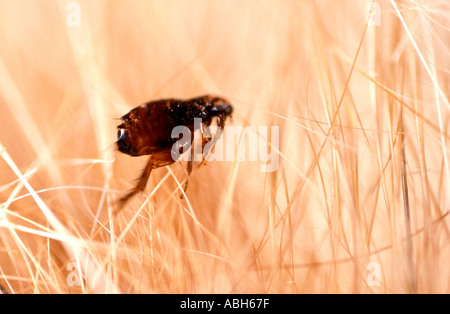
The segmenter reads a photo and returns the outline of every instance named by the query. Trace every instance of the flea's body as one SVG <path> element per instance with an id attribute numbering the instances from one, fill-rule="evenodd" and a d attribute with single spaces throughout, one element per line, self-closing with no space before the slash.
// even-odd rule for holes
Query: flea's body
<path id="1" fill-rule="evenodd" d="M 190 129 L 192 136 L 194 132 L 194 119 L 201 119 L 203 129 L 207 127 L 211 124 L 213 118 L 216 117 L 218 126 L 223 131 L 226 118 L 231 115 L 233 108 L 227 100 L 220 97 L 208 95 L 187 100 L 173 99 L 166 99 L 149 102 L 133 109 L 120 119 L 124 122 L 118 126 L 118 136 L 117 147 L 120 152 L 133 156 L 151 155 L 148 163 L 135 188 L 121 199 L 121 206 L 135 194 L 143 190 L 145 186 L 152 169 L 168 165 L 176 161 L 173 159 L 172 150 L 173 146 L 178 139 L 172 137 L 172 130 L 178 126 L 184 126 Z M 192 169 L 192 159 L 188 164 L 188 174 Z"/>

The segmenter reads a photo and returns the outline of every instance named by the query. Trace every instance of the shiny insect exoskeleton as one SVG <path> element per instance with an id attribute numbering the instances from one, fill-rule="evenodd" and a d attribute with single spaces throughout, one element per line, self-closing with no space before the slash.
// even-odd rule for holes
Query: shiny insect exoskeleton
<path id="1" fill-rule="evenodd" d="M 172 99 L 166 99 L 149 102 L 133 109 L 120 119 L 124 122 L 118 126 L 118 134 L 117 149 L 123 153 L 133 156 L 151 155 L 137 184 L 129 193 L 120 199 L 119 209 L 134 195 L 143 191 L 152 170 L 175 162 L 172 153 L 173 146 L 179 139 L 172 137 L 172 130 L 179 125 L 189 128 L 192 137 L 189 143 L 193 143 L 193 139 L 195 128 L 194 119 L 201 119 L 201 128 L 203 132 L 211 123 L 215 116 L 220 131 L 224 130 L 226 118 L 232 115 L 233 108 L 229 101 L 220 97 L 207 95 L 186 100 Z M 192 170 L 193 157 L 189 159 L 187 170 L 189 175 Z M 207 137 L 202 143 L 203 148 L 212 139 Z M 213 140 L 217 140 L 217 133 Z"/>

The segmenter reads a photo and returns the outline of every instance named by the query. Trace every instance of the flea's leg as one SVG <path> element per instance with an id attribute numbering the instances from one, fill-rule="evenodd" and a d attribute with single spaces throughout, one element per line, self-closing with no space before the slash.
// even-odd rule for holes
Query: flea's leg
<path id="1" fill-rule="evenodd" d="M 212 136 L 211 131 L 209 128 L 209 126 L 208 126 L 204 128 L 202 132 L 202 161 L 199 166 L 206 164 L 206 160 L 210 152 L 213 151 L 214 147 L 213 145 L 210 150 L 205 151 L 205 146 L 213 139 Z"/>
<path id="2" fill-rule="evenodd" d="M 222 113 L 221 115 L 217 116 L 217 122 L 218 128 L 213 138 L 209 129 L 206 129 L 207 137 L 203 139 L 203 144 L 202 142 L 203 149 L 208 143 L 212 141 L 212 143 L 209 147 L 211 148 L 205 152 L 203 152 L 203 159 L 201 164 L 200 165 L 206 164 L 206 160 L 210 152 L 214 150 L 215 146 L 216 143 L 221 136 L 224 130 L 225 124 L 225 117 Z"/>
<path id="3" fill-rule="evenodd" d="M 131 198 L 135 195 L 141 192 L 145 189 L 146 185 L 152 170 L 155 168 L 155 164 L 153 162 L 153 158 L 151 155 L 140 177 L 136 186 L 132 189 L 123 197 L 118 201 L 119 205 L 118 209 L 117 209 L 116 213 L 118 213 Z"/>
<path id="4" fill-rule="evenodd" d="M 192 132 L 191 137 L 190 158 L 188 161 L 187 167 L 187 171 L 188 177 L 187 177 L 184 189 L 184 192 L 186 192 L 188 184 L 189 179 L 192 172 L 193 167 L 194 155 L 195 151 L 194 146 L 194 135 Z M 183 194 L 182 193 L 181 198 L 183 198 Z"/>

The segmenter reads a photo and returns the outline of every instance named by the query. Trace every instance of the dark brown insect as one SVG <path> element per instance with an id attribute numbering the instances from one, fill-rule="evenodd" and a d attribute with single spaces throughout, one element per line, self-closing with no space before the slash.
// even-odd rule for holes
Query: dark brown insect
<path id="1" fill-rule="evenodd" d="M 172 130 L 178 126 L 185 126 L 190 130 L 191 139 L 183 143 L 183 150 L 187 151 L 193 141 L 195 128 L 194 119 L 201 119 L 201 129 L 203 133 L 210 124 L 215 116 L 217 120 L 218 130 L 213 139 L 211 137 L 203 138 L 202 147 L 212 140 L 216 141 L 225 127 L 225 120 L 233 113 L 233 107 L 225 98 L 208 95 L 187 100 L 171 99 L 158 100 L 146 103 L 133 109 L 120 119 L 124 122 L 118 126 L 118 134 L 117 149 L 123 153 L 133 156 L 151 155 L 141 175 L 136 186 L 127 194 L 119 200 L 119 211 L 126 202 L 136 194 L 143 191 L 145 187 L 152 170 L 161 167 L 169 165 L 175 162 L 172 152 L 175 143 L 179 142 L 180 137 L 172 138 Z M 192 172 L 193 150 L 191 150 L 191 156 L 187 168 L 188 176 Z"/>

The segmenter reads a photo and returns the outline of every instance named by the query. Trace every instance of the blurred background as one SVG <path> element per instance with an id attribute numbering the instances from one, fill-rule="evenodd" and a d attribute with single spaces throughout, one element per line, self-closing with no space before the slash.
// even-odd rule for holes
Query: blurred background
<path id="1" fill-rule="evenodd" d="M 449 138 L 450 4 L 446 1 L 345 0 L 341 1 L 272 1 L 140 0 L 50 1 L 28 0 L 16 1 L 0 0 L 0 285 L 10 293 L 429 293 L 450 293 Z M 260 172 L 261 162 L 241 161 L 214 161 L 193 170 L 185 199 L 180 199 L 179 185 L 186 179 L 185 162 L 154 170 L 143 194 L 137 196 L 116 216 L 115 201 L 133 186 L 148 158 L 121 155 L 114 146 L 120 117 L 144 102 L 164 98 L 187 98 L 213 93 L 228 98 L 235 108 L 230 126 L 279 126 L 279 135 L 269 139 L 279 150 L 279 168 L 273 172 Z"/>

